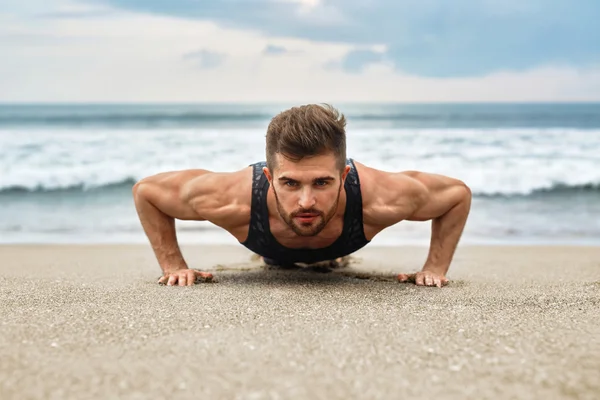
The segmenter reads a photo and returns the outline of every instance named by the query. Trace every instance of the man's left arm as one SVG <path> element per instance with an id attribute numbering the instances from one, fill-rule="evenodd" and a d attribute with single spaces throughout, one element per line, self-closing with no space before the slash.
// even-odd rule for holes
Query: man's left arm
<path id="1" fill-rule="evenodd" d="M 405 219 L 411 221 L 426 221 L 431 220 L 431 236 L 429 253 L 423 268 L 419 273 L 408 275 L 402 274 L 398 277 L 400 281 L 414 281 L 417 285 L 436 286 L 441 287 L 447 283 L 446 275 L 465 226 L 470 211 L 472 194 L 468 186 L 460 180 L 441 175 L 419 172 L 404 172 L 412 180 L 412 184 L 418 187 L 416 199 L 413 203 L 410 212 Z"/>

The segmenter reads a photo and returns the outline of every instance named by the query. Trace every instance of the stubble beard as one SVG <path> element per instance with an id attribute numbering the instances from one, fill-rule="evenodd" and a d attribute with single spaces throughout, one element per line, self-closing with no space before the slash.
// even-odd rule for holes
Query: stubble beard
<path id="1" fill-rule="evenodd" d="M 326 226 L 335 215 L 337 210 L 341 193 L 338 189 L 336 200 L 334 204 L 325 216 L 322 211 L 314 209 L 302 210 L 304 209 L 297 210 L 288 215 L 284 209 L 283 210 L 274 187 L 273 190 L 275 196 L 278 212 L 284 221 L 298 236 L 309 237 L 318 235 Z M 295 216 L 302 213 L 318 214 L 315 221 L 308 223 L 303 223 L 299 224 L 295 222 Z"/>

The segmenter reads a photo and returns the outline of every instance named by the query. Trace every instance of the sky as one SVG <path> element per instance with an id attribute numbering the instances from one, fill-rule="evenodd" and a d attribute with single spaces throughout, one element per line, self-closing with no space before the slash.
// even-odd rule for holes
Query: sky
<path id="1" fill-rule="evenodd" d="M 411 102 L 600 101 L 600 1 L 590 0 L 157 0 L 0 0 L 0 102 Z"/>

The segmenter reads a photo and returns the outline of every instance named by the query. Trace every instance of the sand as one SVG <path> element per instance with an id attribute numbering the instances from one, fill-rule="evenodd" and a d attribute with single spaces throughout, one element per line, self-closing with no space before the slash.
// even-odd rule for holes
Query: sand
<path id="1" fill-rule="evenodd" d="M 158 286 L 159 269 L 148 246 L 120 245 L 76 246 L 42 245 L 1 246 L 0 281 L 0 399 L 161 399 L 165 398 L 216 399 L 533 399 L 598 399 L 600 395 L 600 247 L 460 247 L 449 274 L 452 283 L 443 288 L 427 288 L 393 282 L 394 273 L 419 270 L 428 249 L 419 247 L 382 248 L 368 247 L 357 253 L 353 263 L 345 270 L 328 273 L 265 270 L 241 247 L 183 246 L 184 254 L 192 267 L 216 271 L 218 282 L 190 287 Z"/>

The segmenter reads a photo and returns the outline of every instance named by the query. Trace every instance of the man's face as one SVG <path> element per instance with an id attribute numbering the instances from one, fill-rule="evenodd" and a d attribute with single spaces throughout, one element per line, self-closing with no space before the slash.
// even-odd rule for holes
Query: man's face
<path id="1" fill-rule="evenodd" d="M 351 168 L 347 166 L 341 174 L 336 165 L 336 160 L 333 154 L 321 155 L 303 159 L 298 162 L 291 161 L 278 154 L 275 171 L 269 171 L 265 167 L 264 171 L 272 186 L 275 194 L 278 212 L 287 225 L 299 236 L 314 236 L 320 233 L 336 213 L 344 179 Z"/>

